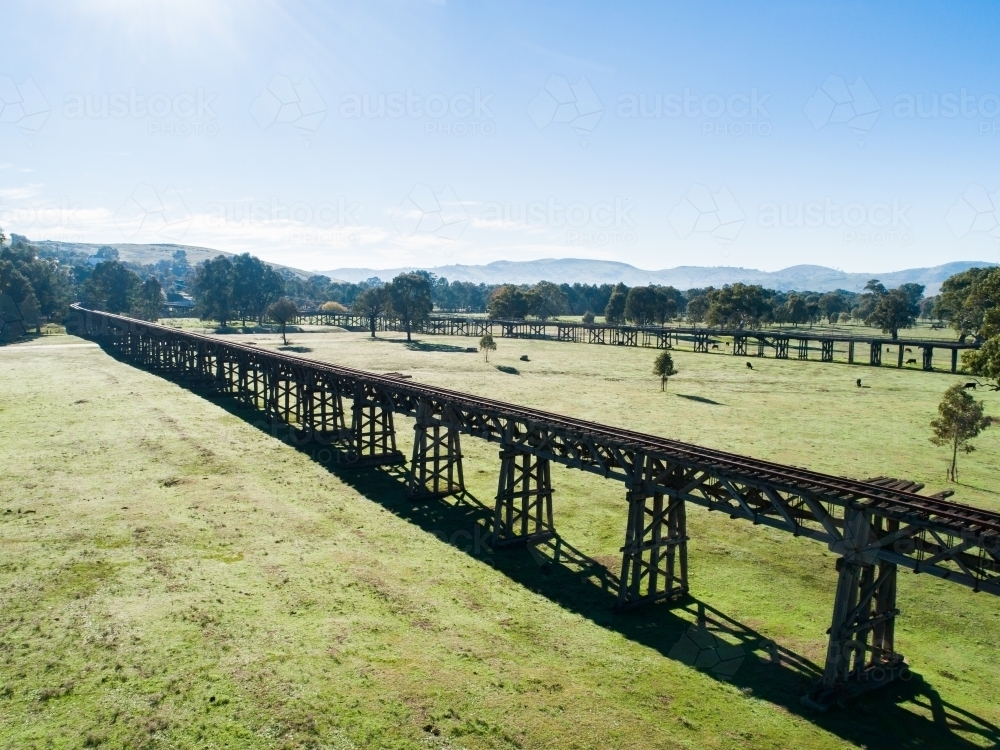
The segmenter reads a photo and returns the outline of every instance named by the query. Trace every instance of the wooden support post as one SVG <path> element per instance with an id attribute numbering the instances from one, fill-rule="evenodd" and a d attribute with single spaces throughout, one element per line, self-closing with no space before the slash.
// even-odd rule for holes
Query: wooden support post
<path id="1" fill-rule="evenodd" d="M 897 368 L 902 369 L 904 362 L 904 347 L 902 343 L 898 343 L 898 359 Z"/>
<path id="2" fill-rule="evenodd" d="M 746 356 L 747 352 L 747 338 L 745 335 L 735 334 L 733 337 L 733 345 L 732 354 L 739 356 Z"/>
<path id="3" fill-rule="evenodd" d="M 953 347 L 951 350 L 951 372 L 956 374 L 958 363 L 958 349 Z"/>
<path id="4" fill-rule="evenodd" d="M 924 346 L 922 353 L 922 362 L 923 370 L 928 371 L 933 370 L 933 346 Z"/>
<path id="5" fill-rule="evenodd" d="M 850 340 L 848 347 L 848 360 L 849 364 L 853 364 L 854 362 L 855 348 L 855 344 L 854 340 Z"/>
<path id="6" fill-rule="evenodd" d="M 533 544 L 555 536 L 552 509 L 552 491 L 549 460 L 518 450 L 515 446 L 507 445 L 500 451 L 501 465 L 496 502 L 493 532 L 493 546 L 505 546 L 521 543 Z"/>
<path id="7" fill-rule="evenodd" d="M 621 611 L 649 603 L 683 597 L 688 593 L 686 511 L 684 500 L 658 490 L 650 494 L 643 489 L 643 479 L 648 480 L 652 465 L 645 457 L 639 457 L 626 496 L 628 504 L 628 516 L 619 587 L 616 609 Z"/>
<path id="8" fill-rule="evenodd" d="M 464 492 L 464 480 L 459 431 L 454 426 L 434 418 L 430 404 L 422 400 L 417 407 L 413 453 L 408 476 L 408 495 L 411 500 L 448 496 Z"/>
<path id="9" fill-rule="evenodd" d="M 887 521 L 891 526 L 884 529 L 873 528 L 873 523 L 883 523 L 864 511 L 851 509 L 847 513 L 844 529 L 844 541 L 837 546 L 844 556 L 837 560 L 838 578 L 825 667 L 821 680 L 803 700 L 806 705 L 822 710 L 865 691 L 879 687 L 909 673 L 903 656 L 894 650 L 894 622 L 898 612 L 896 605 L 897 565 L 874 557 L 872 553 L 864 551 L 880 536 L 898 530 L 898 522 Z"/>
<path id="10" fill-rule="evenodd" d="M 880 340 L 874 340 L 870 342 L 870 366 L 881 366 L 882 345 Z"/>
<path id="11" fill-rule="evenodd" d="M 798 339 L 797 354 L 798 359 L 803 360 L 807 360 L 809 355 L 809 339 Z"/>

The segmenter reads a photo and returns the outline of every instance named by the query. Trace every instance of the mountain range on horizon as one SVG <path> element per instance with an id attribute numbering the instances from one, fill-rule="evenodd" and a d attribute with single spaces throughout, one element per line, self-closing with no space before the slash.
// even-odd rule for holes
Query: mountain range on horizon
<path id="1" fill-rule="evenodd" d="M 388 269 L 358 268 L 340 268 L 327 271 L 308 271 L 267 260 L 273 267 L 291 272 L 303 278 L 318 274 L 337 280 L 357 283 L 376 276 L 386 282 L 401 273 L 423 270 L 452 281 L 492 284 L 533 284 L 543 280 L 558 283 L 613 284 L 621 282 L 629 286 L 652 284 L 673 286 L 682 290 L 736 283 L 758 284 L 781 291 L 804 291 L 825 292 L 840 289 L 859 293 L 870 279 L 876 278 L 891 289 L 907 282 L 925 285 L 925 296 L 938 294 L 942 282 L 950 276 L 972 268 L 1000 265 L 990 261 L 956 261 L 936 266 L 879 273 L 866 272 L 854 273 L 814 264 L 801 264 L 774 271 L 728 266 L 713 267 L 688 265 L 658 270 L 641 269 L 623 262 L 574 258 L 548 258 L 529 261 L 496 261 L 483 265 L 457 264 L 431 267 L 410 266 Z M 34 239 L 33 244 L 44 250 L 65 250 L 91 255 L 105 244 L 118 250 L 122 260 L 147 264 L 170 258 L 175 250 L 185 250 L 191 263 L 198 263 L 221 254 L 230 256 L 234 253 L 201 246 L 174 244 L 82 243 Z"/>
<path id="2" fill-rule="evenodd" d="M 505 283 L 532 284 L 542 280 L 560 283 L 612 284 L 621 282 L 629 286 L 653 284 L 674 286 L 680 290 L 737 283 L 757 284 L 782 291 L 805 291 L 826 292 L 838 289 L 860 292 L 869 280 L 876 278 L 891 289 L 905 283 L 924 284 L 927 297 L 937 294 L 943 281 L 949 277 L 973 267 L 994 266 L 999 264 L 985 261 L 957 261 L 926 268 L 914 268 L 882 273 L 851 273 L 819 265 L 801 264 L 771 272 L 732 266 L 682 266 L 659 270 L 645 270 L 622 262 L 568 258 L 527 261 L 497 261 L 483 265 L 456 264 L 434 267 L 406 267 L 390 269 L 341 268 L 319 273 L 330 277 L 355 283 L 374 277 L 388 280 L 401 273 L 424 270 L 449 280 L 491 284 Z"/>

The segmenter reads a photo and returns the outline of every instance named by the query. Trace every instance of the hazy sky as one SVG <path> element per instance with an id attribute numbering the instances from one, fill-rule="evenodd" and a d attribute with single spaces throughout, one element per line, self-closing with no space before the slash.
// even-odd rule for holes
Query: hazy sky
<path id="1" fill-rule="evenodd" d="M 229 2 L 205 0 L 84 0 L 74 3 L 2 1 L 0 93 L 0 227 L 32 238 L 104 242 L 179 242 L 258 254 L 265 259 L 313 270 L 577 257 L 620 260 L 645 268 L 697 265 L 736 265 L 773 270 L 801 262 L 856 271 L 880 271 L 960 260 L 1000 261 L 1000 82 L 997 43 L 1000 18 L 995 3 L 697 3 Z"/>

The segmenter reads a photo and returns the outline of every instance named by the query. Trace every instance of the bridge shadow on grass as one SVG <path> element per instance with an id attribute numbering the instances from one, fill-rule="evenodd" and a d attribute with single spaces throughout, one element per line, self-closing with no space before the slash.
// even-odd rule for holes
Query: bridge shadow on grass
<path id="1" fill-rule="evenodd" d="M 499 571 L 514 582 L 595 623 L 715 679 L 731 683 L 746 695 L 775 704 L 848 741 L 875 750 L 1000 747 L 1000 728 L 945 701 L 915 672 L 911 678 L 863 695 L 842 708 L 821 714 L 804 707 L 800 701 L 819 678 L 822 667 L 778 644 L 694 596 L 672 604 L 657 604 L 619 614 L 613 610 L 617 598 L 619 558 L 600 560 L 590 558 L 559 537 L 539 545 L 492 549 L 489 545 L 493 508 L 468 492 L 457 498 L 411 501 L 406 497 L 405 468 L 389 468 L 334 471 L 347 485 L 417 527 Z M 957 729 L 980 740 L 974 743 L 955 733 Z"/>
<path id="2" fill-rule="evenodd" d="M 601 561 L 587 556 L 560 537 L 539 545 L 492 549 L 489 545 L 493 508 L 470 493 L 454 498 L 411 501 L 406 494 L 405 469 L 398 467 L 358 469 L 336 463 L 340 454 L 329 446 L 296 445 L 287 427 L 270 426 L 259 411 L 242 407 L 230 396 L 194 390 L 223 409 L 306 454 L 365 497 L 475 559 L 496 569 L 514 582 L 601 626 L 715 679 L 731 683 L 746 695 L 772 703 L 832 734 L 870 750 L 938 750 L 942 748 L 1000 748 L 1000 727 L 941 699 L 937 691 L 916 672 L 908 682 L 899 681 L 859 697 L 840 709 L 821 714 L 804 707 L 800 701 L 818 679 L 822 667 L 779 645 L 703 601 L 690 597 L 676 603 L 652 605 L 621 614 L 612 610 L 617 599 L 619 558 Z M 753 739 L 750 733 L 740 734 L 747 740 Z M 965 739 L 959 731 L 978 740 Z"/>

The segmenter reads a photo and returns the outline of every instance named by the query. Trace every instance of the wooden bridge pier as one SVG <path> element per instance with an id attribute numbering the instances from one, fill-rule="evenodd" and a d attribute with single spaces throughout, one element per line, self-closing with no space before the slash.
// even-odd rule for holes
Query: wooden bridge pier
<path id="1" fill-rule="evenodd" d="M 826 362 L 834 362 L 834 340 L 823 340 L 821 343 L 821 361 Z"/>
<path id="2" fill-rule="evenodd" d="M 838 577 L 824 673 L 820 681 L 803 700 L 805 704 L 823 710 L 841 701 L 907 676 L 909 672 L 903 656 L 894 650 L 894 623 L 899 611 L 896 606 L 897 564 L 877 557 L 878 548 L 899 535 L 899 522 L 877 517 L 863 510 L 850 509 L 845 519 L 843 541 L 832 545 L 832 549 L 843 554 L 837 561 Z"/>
<path id="3" fill-rule="evenodd" d="M 809 339 L 798 339 L 797 348 L 797 358 L 800 360 L 807 360 L 809 356 Z"/>
<path id="4" fill-rule="evenodd" d="M 688 594 L 686 510 L 684 498 L 678 496 L 677 487 L 668 489 L 658 483 L 653 491 L 647 489 L 651 484 L 653 468 L 652 462 L 642 455 L 636 462 L 626 496 L 628 504 L 628 516 L 619 587 L 616 609 L 620 611 L 659 601 L 680 598 Z"/>
<path id="5" fill-rule="evenodd" d="M 552 486 L 549 460 L 520 449 L 511 441 L 504 444 L 499 454 L 501 462 L 492 538 L 494 547 L 508 546 L 520 543 L 534 544 L 555 536 L 552 507 Z"/>
<path id="6" fill-rule="evenodd" d="M 931 371 L 933 368 L 933 346 L 924 346 L 922 350 L 922 368 L 926 371 Z"/>
<path id="7" fill-rule="evenodd" d="M 747 337 L 744 335 L 733 335 L 733 341 L 732 354 L 738 356 L 746 356 L 747 352 Z"/>
<path id="8" fill-rule="evenodd" d="M 308 371 L 299 383 L 300 405 L 298 411 L 298 420 L 300 429 L 308 439 L 328 444 L 344 439 L 350 435 L 345 423 L 345 412 L 341 395 L 335 384 L 330 382 L 315 372 Z"/>
<path id="9" fill-rule="evenodd" d="M 464 493 L 464 479 L 459 431 L 453 420 L 448 420 L 449 414 L 443 415 L 441 419 L 436 419 L 432 405 L 425 400 L 421 400 L 418 405 L 414 428 L 415 432 L 412 459 L 408 475 L 408 496 L 412 501 Z"/>
<path id="10" fill-rule="evenodd" d="M 876 340 L 870 342 L 869 346 L 870 348 L 870 366 L 881 366 L 881 359 L 882 355 L 881 342 Z"/>
<path id="11" fill-rule="evenodd" d="M 703 333 L 700 332 L 693 334 L 693 351 L 698 352 L 707 353 L 709 350 L 709 341 L 710 337 L 708 333 Z"/>
<path id="12" fill-rule="evenodd" d="M 348 455 L 348 464 L 357 467 L 405 463 L 405 456 L 397 449 L 394 426 L 393 407 L 391 403 L 384 404 L 379 401 L 378 392 L 369 385 L 359 382 L 355 390 L 352 409 L 351 443 Z"/>

